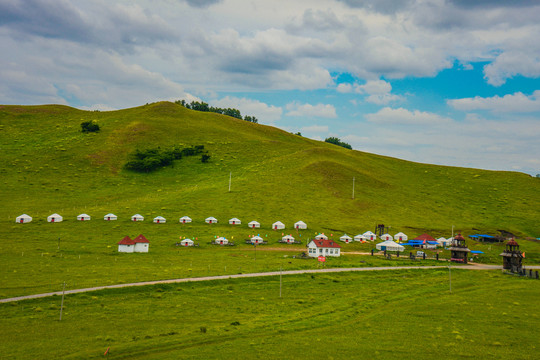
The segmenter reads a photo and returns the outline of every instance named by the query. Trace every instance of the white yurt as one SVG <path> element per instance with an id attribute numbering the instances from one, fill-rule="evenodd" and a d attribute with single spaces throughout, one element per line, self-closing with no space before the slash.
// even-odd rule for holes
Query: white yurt
<path id="1" fill-rule="evenodd" d="M 185 239 L 180 242 L 181 246 L 194 246 L 194 241 L 190 239 Z"/>
<path id="2" fill-rule="evenodd" d="M 192 221 L 192 219 L 191 218 L 187 216 L 184 216 L 179 219 L 180 224 L 181 223 L 191 223 Z"/>
<path id="3" fill-rule="evenodd" d="M 165 218 L 161 216 L 158 216 L 153 219 L 153 222 L 158 224 L 165 223 L 166 223 L 166 219 Z"/>
<path id="4" fill-rule="evenodd" d="M 229 224 L 233 225 L 237 225 L 241 224 L 241 221 L 237 218 L 232 218 L 229 220 Z"/>
<path id="5" fill-rule="evenodd" d="M 439 246 L 443 246 L 443 247 L 451 245 L 452 241 L 451 239 L 447 239 L 443 237 L 441 237 L 435 240 L 441 245 Z"/>
<path id="6" fill-rule="evenodd" d="M 251 236 L 251 240 L 250 238 L 252 244 L 260 244 L 264 241 L 263 238 L 257 235 L 252 237 Z"/>
<path id="7" fill-rule="evenodd" d="M 299 221 L 295 223 L 294 226 L 295 229 L 307 229 L 307 225 L 306 223 L 302 221 Z"/>
<path id="8" fill-rule="evenodd" d="M 391 251 L 404 251 L 404 246 L 398 244 L 392 240 L 389 240 L 376 244 L 376 249 L 384 251 L 384 250 Z"/>
<path id="9" fill-rule="evenodd" d="M 280 230 L 285 228 L 285 226 L 282 222 L 278 221 L 272 224 L 272 229 L 276 230 Z"/>
<path id="10" fill-rule="evenodd" d="M 213 217 L 209 217 L 205 219 L 205 222 L 209 224 L 217 223 L 219 221 L 215 218 Z"/>
<path id="11" fill-rule="evenodd" d="M 47 217 L 47 221 L 53 223 L 57 222 L 61 222 L 63 221 L 63 217 L 60 215 L 56 213 L 52 214 Z"/>
<path id="12" fill-rule="evenodd" d="M 260 223 L 256 221 L 252 221 L 248 223 L 248 227 L 251 228 L 260 228 Z"/>
<path id="13" fill-rule="evenodd" d="M 19 223 L 28 223 L 32 221 L 32 217 L 26 214 L 22 214 L 16 218 L 16 222 Z"/>
<path id="14" fill-rule="evenodd" d="M 216 244 L 220 245 L 224 245 L 228 244 L 228 239 L 227 239 L 223 237 L 218 237 L 215 241 Z"/>
<path id="15" fill-rule="evenodd" d="M 372 241 L 376 240 L 376 234 L 370 231 L 368 231 L 363 234 L 368 240 Z"/>
<path id="16" fill-rule="evenodd" d="M 289 235 L 286 235 L 282 237 L 282 241 L 286 242 L 287 243 L 294 243 L 295 239 L 293 236 Z"/>
<path id="17" fill-rule="evenodd" d="M 353 239 L 349 236 L 346 234 L 345 234 L 339 238 L 341 239 L 339 240 L 346 242 L 344 243 L 348 243 L 352 241 Z"/>
<path id="18" fill-rule="evenodd" d="M 408 240 L 408 236 L 402 232 L 398 232 L 398 233 L 394 235 L 394 240 L 400 242 L 407 242 Z"/>
<path id="19" fill-rule="evenodd" d="M 390 234 L 386 233 L 387 234 L 384 234 L 380 236 L 381 240 L 387 241 L 388 240 L 393 240 L 393 238 Z"/>
<path id="20" fill-rule="evenodd" d="M 87 221 L 91 220 L 91 217 L 87 214 L 84 213 L 79 215 L 78 214 L 77 219 L 79 221 Z"/>
<path id="21" fill-rule="evenodd" d="M 320 234 L 314 237 L 316 238 L 314 239 L 319 240 L 328 240 L 328 237 L 327 236 L 323 234 Z"/>
<path id="22" fill-rule="evenodd" d="M 367 237 L 362 234 L 359 234 L 353 237 L 354 241 L 362 242 L 365 241 L 370 240 Z"/>
<path id="23" fill-rule="evenodd" d="M 106 215 L 105 214 L 104 219 L 106 221 L 113 221 L 117 220 L 117 216 L 111 213 L 110 213 Z"/>
<path id="24" fill-rule="evenodd" d="M 144 217 L 143 216 L 139 214 L 136 214 L 131 217 L 131 221 L 137 222 L 138 221 L 144 221 Z"/>

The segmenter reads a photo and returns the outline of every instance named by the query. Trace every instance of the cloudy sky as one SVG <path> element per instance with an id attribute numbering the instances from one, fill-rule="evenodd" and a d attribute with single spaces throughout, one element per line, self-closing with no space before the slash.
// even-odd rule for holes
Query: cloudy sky
<path id="1" fill-rule="evenodd" d="M 540 173 L 540 4 L 537 0 L 237 0 L 140 0 L 136 1 L 78 0 L 0 0 L 0 104 L 64 104 L 83 109 L 111 110 L 137 106 L 160 100 L 202 100 L 215 106 L 239 108 L 244 115 L 255 115 L 260 122 L 316 139 L 337 136 L 359 150 L 421 162 L 499 170 L 514 170 L 534 174 Z"/>

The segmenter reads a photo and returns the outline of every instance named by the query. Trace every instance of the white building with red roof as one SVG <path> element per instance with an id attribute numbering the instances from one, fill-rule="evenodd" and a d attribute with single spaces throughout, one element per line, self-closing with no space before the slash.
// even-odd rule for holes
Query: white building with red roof
<path id="1" fill-rule="evenodd" d="M 307 244 L 308 250 L 308 255 L 311 257 L 325 256 L 340 257 L 340 252 L 341 246 L 333 240 L 317 239 L 313 239 Z"/>
<path id="2" fill-rule="evenodd" d="M 135 243 L 129 236 L 125 236 L 118 244 L 118 252 L 131 253 L 133 253 L 135 248 Z"/>
<path id="3" fill-rule="evenodd" d="M 149 249 L 149 240 L 143 235 L 141 234 L 138 236 L 133 240 L 135 244 L 134 248 L 134 252 L 141 252 L 148 253 Z"/>

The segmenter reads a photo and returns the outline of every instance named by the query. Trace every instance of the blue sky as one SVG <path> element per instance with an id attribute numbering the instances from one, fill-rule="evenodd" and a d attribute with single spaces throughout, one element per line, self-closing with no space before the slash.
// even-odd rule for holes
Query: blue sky
<path id="1" fill-rule="evenodd" d="M 89 110 L 114 110 L 162 100 L 202 100 L 216 106 L 239 108 L 244 115 L 255 115 L 260 123 L 274 126 L 315 139 L 337 136 L 359 150 L 425 163 L 516 171 L 534 174 L 540 173 L 540 34 L 540 5 L 538 1 L 393 0 L 138 0 L 134 1 L 0 0 L 0 104 L 35 104 L 58 103 Z"/>

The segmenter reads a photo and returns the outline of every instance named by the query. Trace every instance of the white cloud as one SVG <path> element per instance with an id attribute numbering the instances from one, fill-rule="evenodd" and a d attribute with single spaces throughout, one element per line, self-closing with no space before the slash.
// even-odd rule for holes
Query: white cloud
<path id="1" fill-rule="evenodd" d="M 477 96 L 472 98 L 467 98 L 447 100 L 447 103 L 454 108 L 461 111 L 484 110 L 488 110 L 496 112 L 513 112 L 517 113 L 524 112 L 535 112 L 540 111 L 540 90 L 535 90 L 530 97 L 520 92 L 504 95 L 503 97 L 497 96 L 485 98 Z"/>
<path id="2" fill-rule="evenodd" d="M 330 104 L 319 104 L 315 105 L 307 104 L 302 104 L 297 102 L 293 102 L 286 105 L 287 112 L 286 115 L 289 116 L 320 117 L 325 118 L 336 118 L 337 116 L 336 111 L 334 106 Z"/>
<path id="3" fill-rule="evenodd" d="M 326 125 L 313 125 L 309 126 L 303 127 L 301 129 L 302 132 L 311 133 L 323 133 L 325 134 L 329 132 L 329 127 Z"/>
<path id="4" fill-rule="evenodd" d="M 364 101 L 380 105 L 386 105 L 394 101 L 399 101 L 403 99 L 401 96 L 391 94 L 392 88 L 390 83 L 380 79 L 378 80 L 370 80 L 363 84 L 353 83 L 355 84 L 346 83 L 342 83 L 337 86 L 336 90 L 341 93 L 351 93 L 368 94 Z"/>
<path id="5" fill-rule="evenodd" d="M 280 119 L 282 115 L 282 108 L 264 103 L 260 101 L 246 98 L 227 97 L 214 101 L 209 105 L 220 107 L 230 107 L 239 109 L 243 115 L 248 115 L 258 117 L 259 123 L 270 124 Z"/>
<path id="6" fill-rule="evenodd" d="M 375 113 L 365 115 L 365 118 L 370 122 L 384 124 L 396 124 L 400 125 L 404 124 L 423 125 L 431 125 L 436 124 L 451 123 L 453 120 L 434 113 L 424 112 L 416 110 L 412 111 L 402 108 L 393 109 L 393 108 L 386 107 Z"/>
<path id="7" fill-rule="evenodd" d="M 521 75 L 526 77 L 535 78 L 540 77 L 540 57 L 539 53 L 531 54 L 527 52 L 517 51 L 515 52 L 505 52 L 496 57 L 495 61 L 492 62 L 484 67 L 484 71 L 485 77 L 488 83 L 495 86 L 499 86 L 505 83 L 507 79 L 511 78 L 517 75 Z"/>

